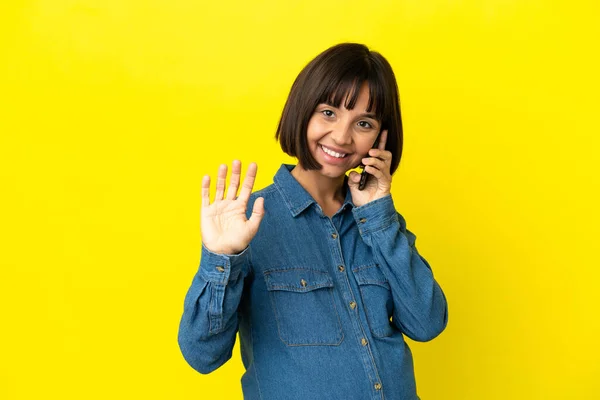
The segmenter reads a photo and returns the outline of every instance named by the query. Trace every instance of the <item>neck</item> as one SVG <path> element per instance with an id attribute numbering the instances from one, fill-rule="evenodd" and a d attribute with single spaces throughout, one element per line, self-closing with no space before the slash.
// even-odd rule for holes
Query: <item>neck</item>
<path id="1" fill-rule="evenodd" d="M 305 170 L 299 163 L 292 169 L 291 174 L 300 184 L 315 200 L 319 204 L 323 207 L 332 204 L 340 204 L 344 202 L 347 189 L 344 184 L 344 175 L 337 177 L 328 177 L 323 175 L 317 170 Z"/>

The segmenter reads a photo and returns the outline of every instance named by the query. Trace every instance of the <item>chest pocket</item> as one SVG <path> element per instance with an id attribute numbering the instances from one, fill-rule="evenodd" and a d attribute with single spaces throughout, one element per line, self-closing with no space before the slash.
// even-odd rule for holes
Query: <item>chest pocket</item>
<path id="1" fill-rule="evenodd" d="M 309 268 L 291 268 L 289 269 L 276 269 L 265 271 L 264 276 L 277 323 L 279 337 L 287 346 L 318 345 L 339 345 L 344 337 L 338 313 L 336 309 L 333 294 L 333 281 L 328 272 Z"/>
<path id="2" fill-rule="evenodd" d="M 364 265 L 353 268 L 353 272 L 359 286 L 361 296 L 371 331 L 375 337 L 386 337 L 392 335 L 394 331 L 390 319 L 393 312 L 393 302 L 390 287 L 387 280 L 376 263 L 371 265 Z"/>

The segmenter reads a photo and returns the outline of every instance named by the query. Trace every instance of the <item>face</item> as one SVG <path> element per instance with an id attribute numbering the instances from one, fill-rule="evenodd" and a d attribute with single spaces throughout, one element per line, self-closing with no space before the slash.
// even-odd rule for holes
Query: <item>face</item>
<path id="1" fill-rule="evenodd" d="M 365 82 L 360 89 L 358 98 L 354 108 L 350 111 L 344 107 L 345 101 L 341 101 L 340 109 L 324 103 L 318 105 L 309 121 L 307 131 L 307 142 L 312 155 L 318 163 L 322 165 L 321 174 L 334 178 L 344 175 L 349 170 L 357 167 L 361 162 L 362 158 L 367 156 L 369 150 L 373 145 L 381 128 L 381 123 L 376 118 L 373 112 L 366 112 L 369 98 L 369 87 Z"/>

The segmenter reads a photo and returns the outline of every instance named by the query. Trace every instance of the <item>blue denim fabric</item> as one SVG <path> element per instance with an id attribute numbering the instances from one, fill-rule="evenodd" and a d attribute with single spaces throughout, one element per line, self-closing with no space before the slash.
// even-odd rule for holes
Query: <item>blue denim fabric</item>
<path id="1" fill-rule="evenodd" d="M 349 189 L 342 208 L 331 218 L 324 215 L 321 208 L 290 173 L 294 165 L 282 164 L 271 185 L 252 194 L 248 206 L 248 218 L 256 197 L 264 197 L 266 213 L 258 232 L 248 247 L 236 255 L 217 255 L 202 246 L 200 267 L 185 298 L 178 339 L 183 356 L 192 367 L 203 374 L 213 371 L 229 359 L 239 330 L 241 354 L 246 370 L 241 380 L 245 400 L 411 400 L 418 399 L 411 352 L 403 335 L 417 341 L 429 341 L 441 333 L 447 325 L 448 312 L 446 299 L 426 260 L 419 255 L 415 246 L 416 236 L 406 228 L 405 219 L 395 210 L 391 195 L 354 208 Z"/>

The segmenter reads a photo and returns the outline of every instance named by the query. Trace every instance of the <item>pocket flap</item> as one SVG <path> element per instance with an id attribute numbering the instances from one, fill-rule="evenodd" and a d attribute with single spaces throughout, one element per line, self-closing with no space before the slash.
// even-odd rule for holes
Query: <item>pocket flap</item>
<path id="1" fill-rule="evenodd" d="M 387 279 L 376 263 L 371 265 L 364 265 L 353 268 L 354 275 L 359 285 L 378 285 L 390 289 L 389 283 Z"/>
<path id="2" fill-rule="evenodd" d="M 265 282 L 269 291 L 279 290 L 299 292 L 306 292 L 321 288 L 329 287 L 333 287 L 333 282 L 328 272 L 306 268 L 291 268 L 289 269 L 283 269 L 269 270 L 264 272 Z"/>

